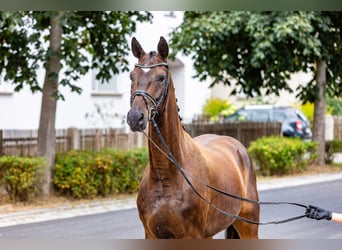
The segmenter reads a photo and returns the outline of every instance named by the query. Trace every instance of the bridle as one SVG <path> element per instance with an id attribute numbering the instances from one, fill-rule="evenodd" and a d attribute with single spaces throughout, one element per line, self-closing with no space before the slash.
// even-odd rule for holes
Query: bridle
<path id="1" fill-rule="evenodd" d="M 130 105 L 131 107 L 136 96 L 142 96 L 143 99 L 147 107 L 148 113 L 148 120 L 151 121 L 158 113 L 158 111 L 164 99 L 165 99 L 168 94 L 169 84 L 169 75 L 167 74 L 165 81 L 165 85 L 161 94 L 158 98 L 156 98 L 146 91 L 144 90 L 137 90 L 132 93 L 130 99 Z M 163 66 L 167 68 L 168 69 L 169 67 L 167 63 L 163 62 L 162 63 L 158 63 L 149 65 L 145 64 L 135 64 L 135 68 L 136 67 L 144 69 L 150 69 Z M 149 106 L 148 100 L 152 103 L 153 107 L 151 109 Z"/>
<path id="2" fill-rule="evenodd" d="M 306 217 L 306 215 L 301 215 L 278 221 L 261 222 L 257 221 L 250 220 L 223 210 L 205 198 L 194 186 L 190 180 L 190 178 L 204 186 L 216 192 L 228 197 L 236 199 L 253 204 L 258 205 L 289 205 L 296 206 L 304 208 L 308 208 L 308 206 L 300 203 L 290 202 L 263 202 L 242 197 L 227 192 L 219 189 L 208 184 L 204 182 L 193 176 L 184 169 L 178 162 L 172 153 L 164 138 L 161 133 L 156 121 L 155 122 L 155 117 L 158 113 L 161 104 L 166 97 L 168 93 L 169 83 L 169 75 L 167 74 L 165 81 L 165 85 L 163 90 L 161 94 L 157 99 L 145 90 L 137 90 L 131 94 L 130 105 L 132 106 L 135 97 L 142 96 L 144 100 L 148 110 L 148 119 L 151 123 L 161 142 L 166 152 L 159 147 L 156 142 L 153 141 L 152 138 L 143 131 L 143 133 L 152 144 L 167 158 L 174 164 L 190 187 L 196 195 L 210 206 L 219 212 L 225 215 L 234 219 L 253 224 L 260 225 L 280 224 L 300 219 Z M 164 66 L 168 68 L 168 64 L 164 62 L 150 65 L 140 64 L 135 64 L 135 67 L 151 69 L 157 67 Z M 153 104 L 153 108 L 149 108 L 148 100 Z"/>

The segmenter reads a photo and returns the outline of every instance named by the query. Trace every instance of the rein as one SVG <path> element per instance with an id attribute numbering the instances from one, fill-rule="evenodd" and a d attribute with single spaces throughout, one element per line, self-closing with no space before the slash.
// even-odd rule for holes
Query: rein
<path id="1" fill-rule="evenodd" d="M 254 204 L 261 205 L 288 205 L 297 206 L 305 208 L 308 208 L 308 206 L 299 203 L 289 202 L 262 202 L 238 196 L 221 190 L 201 181 L 201 180 L 193 176 L 189 173 L 179 164 L 175 158 L 161 133 L 161 132 L 155 120 L 155 117 L 158 113 L 158 109 L 161 104 L 162 100 L 167 96 L 169 84 L 169 80 L 167 76 L 166 80 L 166 84 L 160 97 L 156 99 L 150 94 L 144 90 L 138 90 L 132 93 L 130 102 L 132 106 L 133 101 L 136 96 L 142 96 L 149 112 L 148 119 L 151 122 L 154 129 L 158 136 L 166 151 L 165 153 L 150 137 L 143 131 L 144 136 L 167 158 L 174 164 L 190 187 L 196 195 L 204 201 L 210 206 L 219 212 L 229 217 L 245 222 L 253 224 L 261 225 L 280 224 L 300 219 L 306 217 L 306 214 L 282 220 L 277 221 L 261 222 L 250 220 L 245 218 L 228 212 L 218 207 L 214 204 L 209 201 L 196 189 L 190 180 L 189 177 L 204 186 L 214 191 L 226 196 L 236 199 Z M 159 63 L 151 65 L 135 64 L 135 67 L 144 68 L 153 68 L 161 66 L 169 67 L 167 63 Z M 147 100 L 148 99 L 153 105 L 152 109 L 150 109 Z"/>

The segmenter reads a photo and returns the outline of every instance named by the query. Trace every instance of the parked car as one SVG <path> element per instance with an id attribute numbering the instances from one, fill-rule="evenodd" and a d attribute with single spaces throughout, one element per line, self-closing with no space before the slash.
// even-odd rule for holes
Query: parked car
<path id="1" fill-rule="evenodd" d="M 312 136 L 312 132 L 310 126 L 310 122 L 301 111 L 290 107 L 275 107 L 271 105 L 249 105 L 251 106 L 246 106 L 238 110 L 234 113 L 230 115 L 225 117 L 224 121 L 247 121 L 270 122 L 282 122 L 282 132 L 283 136 L 290 137 L 299 137 L 305 140 L 311 140 Z"/>

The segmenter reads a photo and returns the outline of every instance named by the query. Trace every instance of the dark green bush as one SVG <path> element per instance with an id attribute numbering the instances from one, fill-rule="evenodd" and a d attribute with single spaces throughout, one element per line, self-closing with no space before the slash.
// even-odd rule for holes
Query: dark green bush
<path id="1" fill-rule="evenodd" d="M 333 140 L 331 141 L 326 141 L 325 146 L 325 162 L 329 164 L 333 162 L 334 154 L 337 153 L 341 153 L 342 151 L 342 141 Z"/>
<path id="2" fill-rule="evenodd" d="M 56 163 L 54 169 L 54 177 L 53 181 L 57 191 L 62 194 L 68 195 L 75 198 L 90 198 L 99 195 L 104 196 L 109 194 L 122 193 L 129 193 L 136 192 L 138 189 L 143 170 L 148 162 L 148 155 L 146 147 L 129 151 L 106 149 L 99 152 L 85 151 L 71 151 L 66 153 L 58 154 L 56 158 Z"/>
<path id="3" fill-rule="evenodd" d="M 316 155 L 314 152 L 317 147 L 317 143 L 311 142 L 306 142 L 301 140 L 297 138 L 292 138 L 271 136 L 269 137 L 262 137 L 251 143 L 248 151 L 254 162 L 259 168 L 261 174 L 266 175 L 279 175 L 298 172 L 304 170 L 311 161 L 315 159 Z"/>
<path id="4" fill-rule="evenodd" d="M 26 201 L 31 202 L 36 196 L 40 194 L 42 189 L 43 173 L 43 169 L 46 165 L 44 160 L 41 158 L 35 158 L 12 156 L 2 156 L 0 159 L 0 186 L 4 188 L 12 201 Z"/>

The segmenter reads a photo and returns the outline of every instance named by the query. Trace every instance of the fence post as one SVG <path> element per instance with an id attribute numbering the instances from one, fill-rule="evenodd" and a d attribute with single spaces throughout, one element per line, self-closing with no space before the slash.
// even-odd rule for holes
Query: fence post
<path id="1" fill-rule="evenodd" d="M 68 128 L 67 131 L 67 150 L 75 150 L 80 149 L 80 131 L 76 128 Z"/>
<path id="2" fill-rule="evenodd" d="M 102 129 L 96 129 L 95 136 L 95 151 L 100 151 L 102 148 Z"/>
<path id="3" fill-rule="evenodd" d="M 3 154 L 3 130 L 0 130 L 0 156 L 4 155 Z"/>

